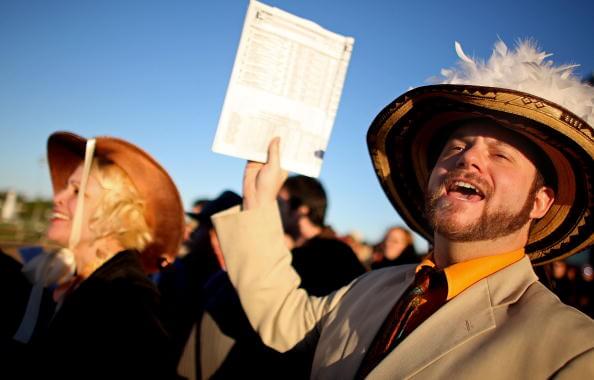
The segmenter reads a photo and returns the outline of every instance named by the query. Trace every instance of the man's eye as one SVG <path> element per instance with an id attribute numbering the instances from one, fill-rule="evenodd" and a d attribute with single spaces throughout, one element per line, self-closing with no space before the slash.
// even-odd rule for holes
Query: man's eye
<path id="1" fill-rule="evenodd" d="M 448 148 L 449 151 L 456 152 L 462 151 L 464 148 L 463 146 L 459 145 L 453 145 Z"/>

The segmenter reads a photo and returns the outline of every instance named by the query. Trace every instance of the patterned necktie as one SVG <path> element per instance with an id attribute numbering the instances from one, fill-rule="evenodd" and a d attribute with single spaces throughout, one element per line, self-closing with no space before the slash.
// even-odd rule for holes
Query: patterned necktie
<path id="1" fill-rule="evenodd" d="M 447 282 L 444 272 L 424 265 L 415 275 L 415 280 L 394 306 L 376 335 L 364 358 L 356 376 L 357 379 L 363 379 L 402 341 L 417 327 L 445 303 L 447 296 Z"/>

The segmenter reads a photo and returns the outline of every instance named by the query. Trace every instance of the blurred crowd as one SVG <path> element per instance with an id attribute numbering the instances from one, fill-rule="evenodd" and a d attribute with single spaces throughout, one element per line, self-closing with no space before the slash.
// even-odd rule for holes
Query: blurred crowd
<path id="1" fill-rule="evenodd" d="M 544 269 L 549 280 L 550 287 L 565 304 L 575 307 L 588 315 L 594 319 L 594 280 L 593 257 L 590 249 L 572 258 L 574 260 L 558 260 L 546 265 Z"/>

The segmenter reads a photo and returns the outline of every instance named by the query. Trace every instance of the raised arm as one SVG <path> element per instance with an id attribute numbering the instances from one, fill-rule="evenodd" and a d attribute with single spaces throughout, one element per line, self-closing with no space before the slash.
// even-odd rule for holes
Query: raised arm
<path id="1" fill-rule="evenodd" d="M 243 307 L 251 323 L 266 344 L 280 351 L 286 351 L 301 341 L 311 332 L 316 335 L 315 328 L 321 318 L 330 310 L 345 291 L 344 289 L 328 297 L 321 298 L 311 297 L 302 289 L 298 289 L 300 278 L 291 265 L 291 255 L 284 243 L 282 225 L 276 199 L 277 195 L 287 176 L 286 172 L 279 167 L 279 138 L 272 141 L 269 147 L 267 164 L 248 162 L 245 171 L 243 185 L 244 196 L 243 210 L 232 209 L 214 216 L 213 221 L 218 234 L 230 278 L 238 293 Z"/>

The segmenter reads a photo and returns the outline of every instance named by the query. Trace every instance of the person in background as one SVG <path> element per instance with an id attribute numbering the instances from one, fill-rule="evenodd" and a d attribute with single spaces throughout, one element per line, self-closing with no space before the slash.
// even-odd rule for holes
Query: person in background
<path id="1" fill-rule="evenodd" d="M 159 284 L 159 289 L 162 295 L 163 323 L 173 339 L 173 356 L 176 363 L 178 374 L 190 380 L 200 378 L 203 371 L 200 359 L 201 355 L 209 353 L 201 352 L 200 343 L 201 339 L 200 326 L 205 306 L 209 298 L 210 293 L 204 290 L 205 285 L 212 276 L 225 267 L 214 229 L 210 220 L 211 215 L 241 203 L 241 198 L 234 192 L 227 190 L 215 198 L 203 204 L 199 212 L 187 212 L 188 217 L 196 221 L 197 228 L 191 232 L 190 237 L 184 244 L 187 250 L 187 254 L 177 260 L 168 268 L 161 273 Z M 213 364 L 207 360 L 205 368 Z"/>
<path id="2" fill-rule="evenodd" d="M 396 226 L 388 229 L 382 241 L 378 246 L 374 253 L 371 269 L 376 269 L 398 265 L 419 263 L 422 259 L 417 253 L 413 243 L 413 237 L 409 230 L 402 227 Z"/>
<path id="3" fill-rule="evenodd" d="M 200 213 L 200 212 L 204 206 L 209 200 L 201 198 L 196 200 L 192 203 L 192 207 L 190 211 L 186 213 L 184 228 L 184 234 L 183 241 L 186 242 L 190 240 L 190 236 L 192 232 L 198 228 L 198 221 L 195 216 Z M 186 244 L 182 244 L 178 256 L 181 257 L 185 256 L 189 252 Z"/>
<path id="4" fill-rule="evenodd" d="M 335 234 L 325 225 L 325 219 L 328 202 L 325 191 L 320 181 L 314 178 L 301 175 L 296 175 L 286 179 L 278 195 L 279 206 L 288 247 L 291 248 L 293 268 L 301 275 L 301 287 L 307 289 L 310 294 L 323 296 L 347 284 L 354 279 L 365 272 L 365 268 L 360 262 L 350 246 L 336 238 Z"/>
<path id="5" fill-rule="evenodd" d="M 196 200 L 195 200 L 192 205 L 191 213 L 196 215 L 200 213 L 204 207 L 209 201 L 209 199 L 204 198 L 200 198 Z"/>
<path id="6" fill-rule="evenodd" d="M 0 293 L 4 312 L 3 313 L 2 323 L 0 325 L 0 345 L 1 353 L 6 354 L 10 346 L 10 342 L 20 323 L 27 303 L 27 297 L 31 289 L 31 285 L 22 274 L 22 263 L 0 249 Z"/>
<path id="7" fill-rule="evenodd" d="M 374 248 L 364 240 L 362 234 L 357 231 L 351 231 L 345 235 L 340 237 L 340 240 L 349 245 L 366 271 L 371 270 L 371 266 L 373 259 L 373 252 Z"/>
<path id="8" fill-rule="evenodd" d="M 566 261 L 562 260 L 558 260 L 546 265 L 550 266 L 550 270 L 546 273 L 550 273 L 552 289 L 564 303 L 573 306 L 577 306 L 576 284 L 574 280 L 573 284 L 568 277 L 569 267 Z"/>
<path id="9" fill-rule="evenodd" d="M 185 256 L 189 252 L 188 246 L 186 242 L 190 241 L 190 236 L 192 232 L 196 230 L 199 226 L 199 221 L 197 216 L 208 202 L 208 200 L 204 198 L 201 198 L 196 200 L 192 203 L 192 207 L 190 211 L 186 213 L 185 220 L 184 237 L 183 239 L 184 243 L 181 247 L 178 256 L 181 257 Z"/>
<path id="10" fill-rule="evenodd" d="M 594 269 L 592 265 L 588 263 L 581 265 L 581 278 L 578 283 L 577 294 L 577 308 L 587 314 L 592 318 L 594 318 Z"/>

